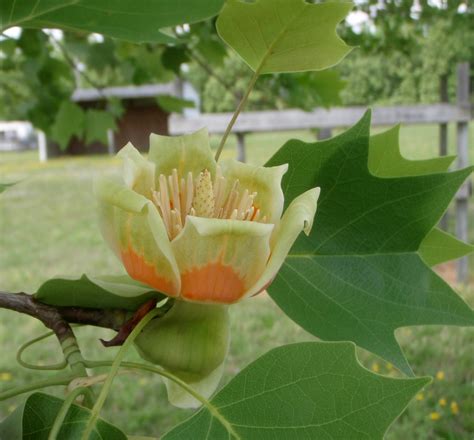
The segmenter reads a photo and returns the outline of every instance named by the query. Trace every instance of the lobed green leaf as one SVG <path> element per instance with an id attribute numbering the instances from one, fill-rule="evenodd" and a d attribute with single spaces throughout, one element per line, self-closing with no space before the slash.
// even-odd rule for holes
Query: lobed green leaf
<path id="1" fill-rule="evenodd" d="M 2 31 L 13 26 L 40 28 L 57 28 L 75 31 L 97 32 L 112 37 L 135 42 L 169 42 L 174 40 L 163 29 L 185 23 L 192 23 L 209 18 L 217 14 L 222 6 L 224 0 L 182 0 L 178 2 L 171 0 L 163 0 L 152 2 L 145 0 L 117 0 L 112 2 L 105 0 L 5 0 L 1 2 L 0 15 L 0 26 Z"/>
<path id="2" fill-rule="evenodd" d="M 249 365 L 230 381 L 211 401 L 211 406 L 202 409 L 164 436 L 162 440 L 201 439 L 211 440 L 232 439 L 258 440 L 301 439 L 382 439 L 389 426 L 403 410 L 414 395 L 429 382 L 430 378 L 396 379 L 377 375 L 362 367 L 355 356 L 355 345 L 345 342 L 335 343 L 308 342 L 277 347 Z"/>
<path id="3" fill-rule="evenodd" d="M 237 52 L 252 69 L 260 73 L 293 72 L 324 69 L 336 65 L 351 49 L 336 35 L 336 25 L 343 20 L 352 8 L 354 4 L 345 2 L 330 2 L 314 4 L 301 0 L 258 0 L 254 2 L 246 2 L 239 0 L 228 0 L 216 22 L 218 32 L 222 39 Z"/>
<path id="4" fill-rule="evenodd" d="M 269 167 L 288 162 L 289 170 L 282 182 L 286 204 L 306 190 L 315 186 L 321 187 L 318 210 L 310 237 L 301 236 L 275 281 L 268 290 L 273 299 L 290 317 L 311 333 L 325 340 L 350 340 L 391 362 L 405 373 L 411 374 L 411 370 L 394 336 L 395 329 L 404 326 L 427 324 L 474 325 L 474 313 L 460 297 L 426 265 L 421 256 L 420 246 L 437 223 L 459 187 L 471 172 L 471 168 L 452 172 L 387 178 L 374 176 L 369 168 L 369 141 L 370 113 L 367 113 L 354 127 L 339 136 L 323 142 L 309 143 L 292 140 L 286 143 L 269 162 Z M 400 173 L 400 166 L 391 170 Z"/>
<path id="5" fill-rule="evenodd" d="M 32 394 L 8 417 L 0 424 L 0 439 L 11 440 L 48 440 L 50 431 L 54 423 L 56 417 L 64 402 L 62 399 L 46 394 L 37 392 Z M 58 439 L 79 440 L 88 420 L 91 411 L 77 405 L 72 405 L 68 412 L 58 435 Z M 111 424 L 100 419 L 92 433 L 90 440 L 125 440 L 128 438 L 118 428 Z"/>

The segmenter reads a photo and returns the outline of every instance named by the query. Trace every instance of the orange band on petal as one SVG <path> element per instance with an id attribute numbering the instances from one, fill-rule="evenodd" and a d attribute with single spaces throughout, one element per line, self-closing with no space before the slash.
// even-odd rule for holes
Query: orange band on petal
<path id="1" fill-rule="evenodd" d="M 181 275 L 181 295 L 185 298 L 190 300 L 208 302 L 229 304 L 237 301 L 242 297 L 246 290 L 244 282 L 232 267 L 224 265 L 219 262 L 214 262 L 202 267 L 192 269 Z"/>
<path id="2" fill-rule="evenodd" d="M 157 290 L 170 296 L 177 296 L 174 285 L 171 280 L 159 275 L 153 265 L 145 261 L 145 259 L 134 251 L 130 246 L 127 250 L 121 252 L 122 261 L 129 275 L 134 279 L 150 286 Z"/>

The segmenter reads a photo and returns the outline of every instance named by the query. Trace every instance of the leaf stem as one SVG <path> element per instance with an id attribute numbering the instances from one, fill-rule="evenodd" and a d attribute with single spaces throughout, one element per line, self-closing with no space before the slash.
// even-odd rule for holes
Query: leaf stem
<path id="1" fill-rule="evenodd" d="M 227 139 L 238 117 L 246 103 L 250 94 L 253 89 L 258 78 L 260 74 L 261 69 L 265 63 L 262 62 L 259 67 L 255 71 L 244 94 L 237 107 L 233 114 L 232 118 L 227 126 L 220 143 L 215 156 L 215 160 L 218 161 L 224 147 Z"/>
<path id="2" fill-rule="evenodd" d="M 67 362 L 64 358 L 61 362 L 55 364 L 47 365 L 38 365 L 32 364 L 27 362 L 22 359 L 22 355 L 25 350 L 31 346 L 55 334 L 54 332 L 50 331 L 40 336 L 30 340 L 23 344 L 18 350 L 16 355 L 16 359 L 19 364 L 25 368 L 29 369 L 38 370 L 61 370 L 67 366 Z"/>
<path id="3" fill-rule="evenodd" d="M 23 386 L 13 388 L 2 393 L 0 393 L 0 401 L 8 399 L 12 397 L 42 388 L 61 385 L 66 385 L 72 380 L 76 377 L 74 373 L 70 373 L 66 375 L 54 376 L 48 379 L 44 379 L 29 383 Z"/>
<path id="4" fill-rule="evenodd" d="M 64 421 L 70 408 L 78 396 L 86 394 L 90 390 L 85 387 L 78 387 L 70 392 L 63 403 L 55 419 L 52 427 L 50 432 L 48 436 L 48 440 L 56 440 L 61 428 Z"/>
<path id="5" fill-rule="evenodd" d="M 158 309 L 153 309 L 140 321 L 130 334 L 118 352 L 111 366 L 109 373 L 93 408 L 87 425 L 81 437 L 82 440 L 88 440 L 94 428 L 99 417 L 100 412 L 106 400 L 111 388 L 114 379 L 120 367 L 122 360 L 129 348 L 145 326 L 155 317 L 162 312 Z M 83 365 L 87 365 L 86 360 Z"/>
<path id="6" fill-rule="evenodd" d="M 185 382 L 178 377 L 167 371 L 161 368 L 150 365 L 131 362 L 122 362 L 121 367 L 129 369 L 134 369 L 141 370 L 157 374 L 174 382 L 199 401 L 206 407 L 213 417 L 215 417 L 227 430 L 231 435 L 237 439 L 241 438 L 235 431 L 229 421 L 222 416 L 214 405 Z M 95 368 L 111 366 L 114 362 L 110 361 L 94 361 L 86 360 L 86 368 Z"/>

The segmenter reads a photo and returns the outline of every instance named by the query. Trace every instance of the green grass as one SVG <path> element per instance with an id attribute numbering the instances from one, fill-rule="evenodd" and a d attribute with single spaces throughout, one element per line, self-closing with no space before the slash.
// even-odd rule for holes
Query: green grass
<path id="1" fill-rule="evenodd" d="M 34 292 L 41 282 L 58 274 L 77 275 L 86 272 L 94 274 L 123 272 L 121 266 L 103 242 L 96 225 L 92 181 L 95 176 L 111 173 L 118 161 L 106 156 L 55 159 L 45 164 L 38 163 L 35 152 L 1 154 L 0 160 L 0 181 L 22 181 L 0 197 L 0 277 L 2 290 Z M 418 375 L 434 375 L 442 370 L 445 379 L 434 381 L 392 427 L 386 439 L 393 440 L 471 439 L 474 429 L 473 372 L 474 334 L 473 329 L 431 326 L 401 329 L 396 333 Z M 224 380 L 227 381 L 248 363 L 271 348 L 286 343 L 314 339 L 285 316 L 268 297 L 262 295 L 232 307 L 232 340 Z M 158 436 L 190 413 L 168 406 L 162 384 L 156 376 L 130 374 L 119 376 L 107 403 L 103 416 L 129 433 Z M 15 362 L 15 354 L 19 345 L 44 331 L 42 325 L 28 317 L 0 310 L 0 390 L 33 380 L 43 374 L 18 367 Z M 402 131 L 403 152 L 410 158 L 425 158 L 436 154 L 437 126 L 406 127 Z M 262 164 L 289 136 L 313 141 L 314 133 L 306 132 L 256 134 L 247 136 L 248 161 Z M 84 328 L 78 330 L 81 345 L 88 358 L 113 358 L 116 349 L 103 349 L 97 338 L 111 336 L 111 331 Z M 60 356 L 55 341 L 51 339 L 41 346 L 33 347 L 27 355 L 28 359 L 45 363 L 54 362 Z M 397 374 L 390 365 L 361 350 L 359 356 L 365 365 L 384 374 Z M 0 403 L 0 418 L 8 414 L 20 399 Z M 474 304 L 474 289 L 472 285 L 460 293 L 470 304 Z M 235 140 L 231 138 L 224 157 L 233 157 Z M 457 401 L 459 413 L 453 415 L 450 408 L 451 401 Z M 433 422 L 429 415 L 435 411 L 441 418 Z M 474 241 L 474 222 L 471 222 L 470 238 Z M 130 359 L 138 359 L 137 353 L 130 353 Z M 438 402 L 443 398 L 448 402 L 445 407 Z M 57 395 L 62 395 L 62 389 L 54 389 Z M 471 123 L 471 139 L 474 139 L 473 128 Z M 454 137 L 450 135 L 452 152 Z M 474 153 L 471 148 L 471 162 Z"/>

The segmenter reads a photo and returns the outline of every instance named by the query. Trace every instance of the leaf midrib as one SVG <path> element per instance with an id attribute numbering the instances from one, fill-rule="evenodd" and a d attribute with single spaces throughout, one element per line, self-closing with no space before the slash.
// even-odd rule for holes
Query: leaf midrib
<path id="1" fill-rule="evenodd" d="M 259 22 L 256 21 L 257 26 L 267 47 L 267 50 L 254 73 L 259 74 L 264 67 L 267 60 L 272 54 L 274 48 L 280 41 L 286 33 L 288 29 L 293 23 L 297 18 L 299 18 L 302 13 L 306 8 L 306 4 L 302 1 L 302 6 L 300 10 L 294 14 L 292 18 L 284 25 L 273 41 L 268 45 L 265 39 Z"/>
<path id="2" fill-rule="evenodd" d="M 294 429 L 317 428 L 339 422 L 344 422 L 346 418 L 351 416 L 359 412 L 364 411 L 398 395 L 407 391 L 407 388 L 398 389 L 395 393 L 384 396 L 377 400 L 350 412 L 341 417 L 337 417 L 332 420 L 323 423 L 291 426 L 265 426 L 245 425 L 229 422 L 230 426 L 237 427 L 255 429 L 277 429 L 281 430 L 286 429 Z M 266 394 L 306 380 L 311 380 L 316 379 L 328 373 L 326 372 L 321 374 L 313 376 L 302 378 L 287 384 L 274 388 L 269 389 L 259 393 L 240 400 L 231 404 L 218 407 L 220 409 L 234 405 L 234 404 L 244 402 Z M 407 387 L 409 389 L 414 388 L 419 389 L 419 383 L 414 379 L 411 385 Z M 349 422 L 349 426 L 354 427 Z M 424 381 L 428 382 L 428 378 Z M 340 374 L 344 377 L 346 375 Z"/>
<path id="3" fill-rule="evenodd" d="M 8 21 L 5 25 L 2 25 L 1 32 L 14 26 L 16 26 L 24 22 L 33 20 L 37 18 L 52 12 L 72 6 L 79 3 L 81 0 L 71 0 L 67 3 L 54 6 L 39 13 L 35 14 L 34 12 L 37 8 L 41 1 L 42 0 L 38 0 L 28 15 L 16 21 L 11 21 L 14 11 L 17 0 L 15 0 L 12 4 Z"/>

